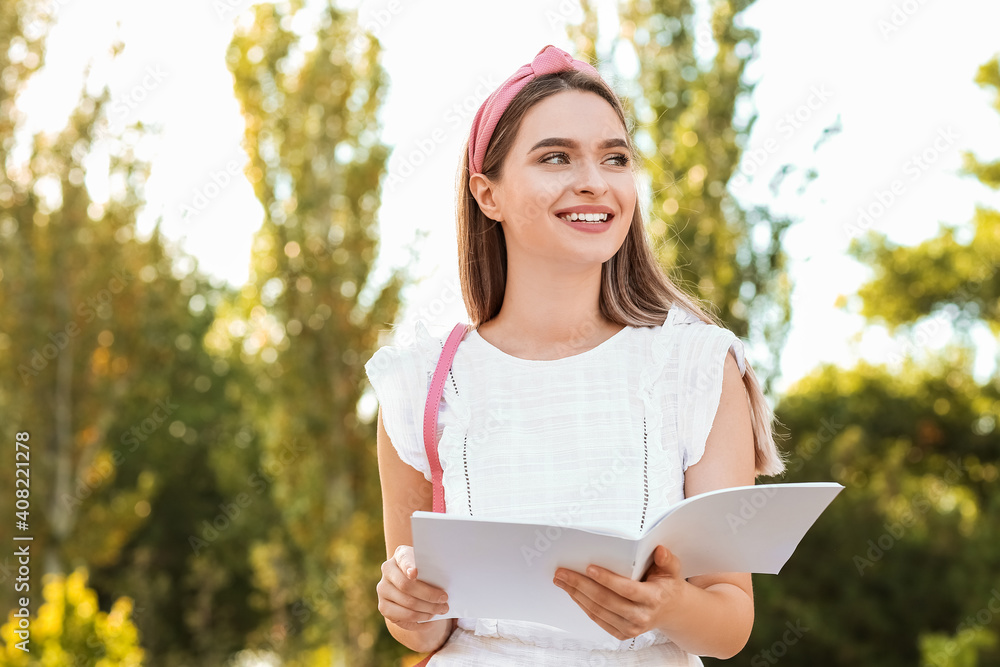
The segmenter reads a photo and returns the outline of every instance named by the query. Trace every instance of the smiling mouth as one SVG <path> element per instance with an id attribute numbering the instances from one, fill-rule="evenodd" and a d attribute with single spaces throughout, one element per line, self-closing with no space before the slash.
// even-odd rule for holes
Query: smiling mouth
<path id="1" fill-rule="evenodd" d="M 596 224 L 601 224 L 609 222 L 613 219 L 614 215 L 605 213 L 597 214 L 580 214 L 573 213 L 555 216 L 566 222 L 572 222 Z"/>

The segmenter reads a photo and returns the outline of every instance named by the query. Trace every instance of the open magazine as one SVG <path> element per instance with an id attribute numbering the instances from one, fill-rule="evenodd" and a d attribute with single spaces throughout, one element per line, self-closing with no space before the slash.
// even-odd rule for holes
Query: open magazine
<path id="1" fill-rule="evenodd" d="M 481 518 L 415 510 L 411 517 L 414 552 L 419 579 L 444 589 L 449 596 L 449 610 L 428 620 L 458 617 L 508 619 L 543 623 L 580 638 L 605 639 L 612 636 L 586 615 L 574 600 L 551 581 L 558 566 L 582 572 L 592 563 L 639 581 L 652 563 L 655 546 L 663 544 L 680 559 L 682 578 L 721 572 L 779 573 L 804 535 L 844 486 L 829 482 L 768 484 L 726 488 L 693 496 L 675 504 L 648 525 L 638 537 L 607 530 Z"/>

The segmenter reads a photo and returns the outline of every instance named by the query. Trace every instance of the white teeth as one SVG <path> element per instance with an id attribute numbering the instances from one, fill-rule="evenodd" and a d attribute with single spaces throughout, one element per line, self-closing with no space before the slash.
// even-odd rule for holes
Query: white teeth
<path id="1" fill-rule="evenodd" d="M 595 222 L 605 222 L 609 215 L 605 213 L 593 213 L 585 214 L 570 213 L 558 216 L 562 219 L 570 221 Z"/>

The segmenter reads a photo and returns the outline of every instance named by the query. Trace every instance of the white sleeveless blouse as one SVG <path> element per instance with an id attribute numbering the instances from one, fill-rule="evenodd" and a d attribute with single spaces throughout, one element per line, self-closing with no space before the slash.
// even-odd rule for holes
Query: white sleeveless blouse
<path id="1" fill-rule="evenodd" d="M 684 471 L 700 459 L 720 402 L 725 356 L 731 348 L 743 374 L 746 369 L 742 341 L 726 328 L 706 324 L 682 307 L 674 306 L 661 326 L 627 327 L 587 352 L 556 360 L 527 360 L 508 355 L 471 331 L 459 346 L 444 387 L 438 423 L 439 451 L 447 512 L 481 517 L 551 522 L 561 526 L 615 529 L 638 535 L 649 520 L 684 498 Z M 538 623 L 498 619 L 460 618 L 454 633 L 428 664 L 432 667 L 449 665 L 554 664 L 608 664 L 649 665 L 701 665 L 700 659 L 681 650 L 657 629 L 631 639 L 594 641 L 568 637 L 562 630 Z M 419 320 L 397 345 L 382 346 L 364 366 L 380 404 L 385 429 L 402 460 L 431 479 L 422 434 L 423 412 L 431 378 L 449 331 L 433 336 Z"/>

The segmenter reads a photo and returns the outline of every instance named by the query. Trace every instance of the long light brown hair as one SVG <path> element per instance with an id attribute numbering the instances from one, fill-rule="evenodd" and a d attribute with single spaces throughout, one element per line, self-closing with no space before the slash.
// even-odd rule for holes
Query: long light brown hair
<path id="1" fill-rule="evenodd" d="M 707 323 L 725 327 L 716 316 L 702 308 L 696 297 L 687 293 L 672 281 L 653 255 L 638 196 L 630 228 L 620 250 L 602 265 L 599 307 L 603 316 L 614 323 L 638 327 L 663 325 L 671 307 L 677 303 Z M 484 214 L 471 191 L 467 139 L 464 145 L 456 186 L 459 194 L 456 211 L 460 283 L 464 301 L 473 327 L 477 328 L 498 315 L 504 298 L 507 275 L 507 262 L 505 238 L 501 225 Z M 484 156 L 482 173 L 493 182 L 501 181 L 504 162 L 515 140 L 524 116 L 535 104 L 556 93 L 569 90 L 591 92 L 603 98 L 611 105 L 625 130 L 634 178 L 640 159 L 619 98 L 604 80 L 576 69 L 535 77 L 512 99 L 495 128 Z M 776 475 L 784 472 L 785 464 L 773 438 L 772 423 L 775 417 L 764 396 L 752 367 L 747 363 L 743 381 L 749 398 L 755 446 L 756 475 Z"/>

